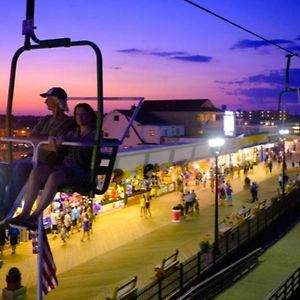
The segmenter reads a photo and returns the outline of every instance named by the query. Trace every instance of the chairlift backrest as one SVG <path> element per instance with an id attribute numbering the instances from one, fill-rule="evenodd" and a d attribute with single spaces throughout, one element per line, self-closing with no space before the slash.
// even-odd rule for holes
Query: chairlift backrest
<path id="1" fill-rule="evenodd" d="M 278 112 L 280 112 L 281 108 L 281 106 L 282 96 L 287 93 L 293 92 L 297 92 L 298 101 L 300 102 L 300 88 L 298 87 L 290 87 L 290 66 L 292 57 L 297 56 L 299 56 L 295 54 L 290 54 L 286 55 L 287 60 L 285 74 L 285 88 L 279 93 L 278 104 Z M 281 120 L 284 121 L 284 119 Z"/>

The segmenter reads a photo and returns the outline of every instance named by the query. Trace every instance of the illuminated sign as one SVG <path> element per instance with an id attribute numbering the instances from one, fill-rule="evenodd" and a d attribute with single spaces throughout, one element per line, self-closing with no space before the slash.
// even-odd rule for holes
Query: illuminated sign
<path id="1" fill-rule="evenodd" d="M 230 111 L 225 111 L 224 118 L 224 132 L 225 136 L 234 136 L 235 134 L 235 116 L 234 112 Z"/>

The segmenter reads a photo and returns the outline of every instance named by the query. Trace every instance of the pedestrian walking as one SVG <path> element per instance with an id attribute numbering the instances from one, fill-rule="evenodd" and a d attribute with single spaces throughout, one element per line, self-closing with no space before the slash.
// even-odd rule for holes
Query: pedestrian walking
<path id="1" fill-rule="evenodd" d="M 180 191 L 179 194 L 179 200 L 180 202 L 183 201 L 184 197 L 184 193 Z"/>
<path id="2" fill-rule="evenodd" d="M 183 192 L 183 181 L 181 177 L 178 177 L 177 180 L 177 189 L 179 192 Z"/>
<path id="3" fill-rule="evenodd" d="M 190 192 L 189 192 L 185 195 L 184 199 L 185 197 L 185 214 L 187 215 L 192 212 L 193 204 L 193 194 Z"/>
<path id="4" fill-rule="evenodd" d="M 156 192 L 156 188 L 153 186 L 152 188 L 151 186 L 150 193 L 149 195 L 151 200 L 155 198 L 157 193 Z"/>
<path id="5" fill-rule="evenodd" d="M 251 182 L 250 178 L 249 177 L 245 177 L 244 182 L 244 188 L 246 189 L 250 188 Z"/>
<path id="6" fill-rule="evenodd" d="M 145 198 L 145 207 L 144 214 L 145 212 L 145 217 L 146 219 L 149 214 L 149 217 L 153 217 L 152 216 L 150 209 L 150 199 L 149 195 L 146 195 Z"/>
<path id="7" fill-rule="evenodd" d="M 68 231 L 66 226 L 63 222 L 62 225 L 60 233 L 61 240 L 63 241 L 63 244 L 67 243 L 66 242 L 67 237 L 68 239 Z"/>
<path id="8" fill-rule="evenodd" d="M 95 217 L 92 211 L 92 209 L 90 206 L 87 208 L 87 212 L 89 219 L 89 233 L 92 234 L 93 234 L 93 224 Z"/>
<path id="9" fill-rule="evenodd" d="M 72 210 L 71 215 L 72 224 L 71 233 L 73 234 L 74 229 L 77 229 L 78 233 L 80 231 L 78 227 L 78 222 L 79 212 L 77 206 L 74 206 Z"/>
<path id="10" fill-rule="evenodd" d="M 67 211 L 64 217 L 63 221 L 63 225 L 64 225 L 66 229 L 68 234 L 70 233 L 71 229 L 72 220 L 69 212 Z"/>
<path id="11" fill-rule="evenodd" d="M 238 162 L 237 169 L 237 174 L 238 178 L 240 178 L 241 166 Z"/>
<path id="12" fill-rule="evenodd" d="M 16 227 L 12 227 L 10 226 L 8 234 L 11 247 L 12 250 L 12 254 L 15 254 L 16 252 L 16 247 L 18 243 L 18 240 L 20 232 Z"/>
<path id="13" fill-rule="evenodd" d="M 202 190 L 205 190 L 206 188 L 207 180 L 207 176 L 204 172 L 202 179 Z"/>
<path id="14" fill-rule="evenodd" d="M 220 205 L 224 206 L 222 205 L 224 205 L 224 201 L 226 198 L 226 189 L 227 187 L 225 181 L 223 181 L 220 187 L 219 194 L 220 201 Z"/>
<path id="15" fill-rule="evenodd" d="M 273 165 L 272 161 L 270 159 L 268 163 L 269 172 L 272 173 Z"/>
<path id="16" fill-rule="evenodd" d="M 227 185 L 226 192 L 226 198 L 229 204 L 229 206 L 232 206 L 233 194 L 232 195 L 233 191 L 232 188 L 229 182 L 228 184 L 227 182 L 226 187 Z"/>
<path id="17" fill-rule="evenodd" d="M 143 195 L 140 199 L 140 217 L 144 217 L 145 215 L 145 201 L 146 203 L 145 195 Z"/>
<path id="18" fill-rule="evenodd" d="M 250 202 L 255 203 L 253 202 L 258 201 L 258 185 L 254 182 L 253 181 L 250 189 L 250 190 L 252 197 L 252 201 Z"/>
<path id="19" fill-rule="evenodd" d="M 196 197 L 194 201 L 194 206 L 193 207 L 197 215 L 199 215 L 200 211 L 200 208 L 199 199 Z"/>
<path id="20" fill-rule="evenodd" d="M 87 213 L 83 213 L 82 223 L 83 235 L 82 234 L 81 242 L 84 242 L 85 236 L 87 236 L 87 239 L 90 240 L 89 223 L 89 217 Z"/>
<path id="21" fill-rule="evenodd" d="M 279 175 L 278 178 L 278 183 L 281 188 L 282 186 L 282 181 L 283 183 L 282 176 L 283 175 Z"/>
<path id="22" fill-rule="evenodd" d="M 57 237 L 58 231 L 59 214 L 59 213 L 60 212 L 55 210 L 51 211 L 50 215 L 51 223 L 51 230 L 53 235 L 53 239 L 55 239 Z"/>
<path id="23" fill-rule="evenodd" d="M 6 241 L 7 240 L 8 240 L 7 236 L 6 235 L 6 229 L 4 225 L 0 225 L 0 256 L 3 256 L 3 252 Z"/>
<path id="24" fill-rule="evenodd" d="M 215 181 L 213 177 L 211 177 L 210 180 L 210 184 L 211 192 L 214 192 Z"/>

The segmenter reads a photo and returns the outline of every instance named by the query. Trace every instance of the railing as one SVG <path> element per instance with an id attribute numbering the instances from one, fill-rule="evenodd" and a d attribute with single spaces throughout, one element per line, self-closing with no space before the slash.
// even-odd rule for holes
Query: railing
<path id="1" fill-rule="evenodd" d="M 248 219 L 243 223 L 233 228 L 219 240 L 219 253 L 214 262 L 213 257 L 212 247 L 210 247 L 208 253 L 203 253 L 199 252 L 179 265 L 177 269 L 162 278 L 157 279 L 138 291 L 137 295 L 137 299 L 150 300 L 155 299 L 178 299 L 178 296 L 187 290 L 191 286 L 196 284 L 200 279 L 207 278 L 207 274 L 222 264 L 223 266 L 230 263 L 230 258 L 234 255 L 240 254 L 242 249 L 246 249 L 244 253 L 248 252 L 256 248 L 266 244 L 278 237 L 286 228 L 300 216 L 300 189 L 296 189 L 285 196 L 285 199 L 278 199 L 272 202 L 272 205 L 258 211 L 256 215 Z"/>
<path id="2" fill-rule="evenodd" d="M 280 284 L 279 287 L 272 291 L 265 299 L 266 300 L 288 299 L 299 299 L 300 293 L 300 266 L 299 268 Z"/>
<path id="3" fill-rule="evenodd" d="M 262 249 L 258 248 L 236 262 L 218 272 L 204 281 L 197 285 L 192 287 L 188 292 L 181 296 L 178 300 L 199 299 L 210 299 L 238 280 L 239 279 L 254 268 L 258 262 L 258 258 L 262 251 Z"/>
<path id="4" fill-rule="evenodd" d="M 136 294 L 137 288 L 136 289 L 137 281 L 137 276 L 134 276 L 134 277 L 126 282 L 120 286 L 115 288 L 115 289 L 114 293 L 112 297 L 107 297 L 106 300 L 127 300 L 134 299 L 136 298 Z"/>

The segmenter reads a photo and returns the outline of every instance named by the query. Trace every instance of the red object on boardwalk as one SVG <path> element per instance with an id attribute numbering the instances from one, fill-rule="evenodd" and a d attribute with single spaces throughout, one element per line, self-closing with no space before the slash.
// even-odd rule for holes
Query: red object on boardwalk
<path id="1" fill-rule="evenodd" d="M 180 222 L 181 214 L 181 210 L 179 209 L 172 209 L 172 222 Z"/>

